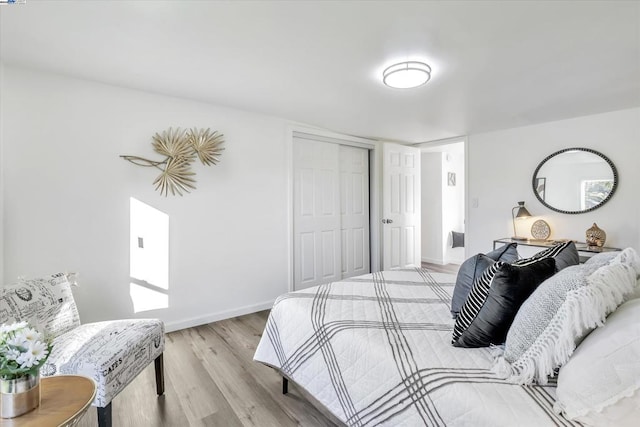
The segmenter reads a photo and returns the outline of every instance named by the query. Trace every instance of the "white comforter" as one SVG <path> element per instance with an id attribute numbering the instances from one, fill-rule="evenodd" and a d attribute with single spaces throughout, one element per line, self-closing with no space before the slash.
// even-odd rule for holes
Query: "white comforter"
<path id="1" fill-rule="evenodd" d="M 449 308 L 455 277 L 422 269 L 388 271 L 349 279 L 283 295 L 274 304 L 254 359 L 273 367 L 305 389 L 345 424 L 352 426 L 384 425 L 403 426 L 535 426 L 574 425 L 552 411 L 555 387 L 527 387 L 508 384 L 496 377 L 490 370 L 493 359 L 489 349 L 470 349 L 456 348 L 451 345 L 452 321 Z"/>

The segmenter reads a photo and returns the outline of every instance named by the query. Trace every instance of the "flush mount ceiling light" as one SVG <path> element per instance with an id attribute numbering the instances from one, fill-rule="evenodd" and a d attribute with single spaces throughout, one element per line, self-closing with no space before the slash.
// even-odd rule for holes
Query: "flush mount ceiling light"
<path id="1" fill-rule="evenodd" d="M 402 89 L 419 87 L 427 83 L 431 77 L 431 67 L 425 63 L 414 61 L 407 61 L 391 65 L 383 71 L 383 83 L 389 87 Z"/>

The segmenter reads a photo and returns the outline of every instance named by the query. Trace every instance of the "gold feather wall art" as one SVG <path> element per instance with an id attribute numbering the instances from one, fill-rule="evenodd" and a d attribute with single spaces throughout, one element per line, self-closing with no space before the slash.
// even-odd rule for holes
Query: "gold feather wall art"
<path id="1" fill-rule="evenodd" d="M 165 157 L 165 160 L 157 161 L 130 155 L 121 155 L 122 158 L 136 165 L 147 167 L 154 167 L 160 170 L 161 174 L 152 182 L 156 190 L 166 197 L 169 193 L 182 196 L 184 191 L 189 193 L 191 189 L 195 189 L 195 174 L 190 167 L 197 157 L 203 165 L 209 166 L 217 164 L 224 149 L 222 145 L 224 142 L 223 135 L 214 130 L 194 128 L 187 130 L 169 128 L 161 133 L 153 136 L 152 146 L 155 152 Z"/>

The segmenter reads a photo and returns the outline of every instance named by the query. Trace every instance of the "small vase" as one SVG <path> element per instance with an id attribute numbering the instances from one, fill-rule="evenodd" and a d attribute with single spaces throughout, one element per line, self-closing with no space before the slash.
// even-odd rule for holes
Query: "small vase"
<path id="1" fill-rule="evenodd" d="M 15 379 L 10 380 L 0 379 L 0 418 L 13 418 L 24 414 L 36 408 L 40 405 L 40 374 L 35 375 L 28 375 Z"/>
<path id="2" fill-rule="evenodd" d="M 596 246 L 600 247 L 604 246 L 606 239 L 606 235 L 605 231 L 599 228 L 595 222 L 592 227 L 586 230 L 586 242 L 588 246 Z"/>

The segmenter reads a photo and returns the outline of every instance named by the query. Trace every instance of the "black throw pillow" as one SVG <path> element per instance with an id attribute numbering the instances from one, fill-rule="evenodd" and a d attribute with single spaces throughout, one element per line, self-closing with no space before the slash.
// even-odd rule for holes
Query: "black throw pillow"
<path id="1" fill-rule="evenodd" d="M 451 315 L 455 319 L 468 296 L 475 281 L 484 271 L 496 261 L 501 261 L 511 263 L 518 259 L 517 244 L 512 242 L 486 254 L 478 254 L 464 261 L 461 265 L 458 272 L 451 303 Z"/>
<path id="2" fill-rule="evenodd" d="M 525 264 L 534 259 L 539 259 L 551 257 L 555 259 L 556 263 L 556 271 L 559 271 L 569 266 L 575 265 L 579 265 L 579 254 L 573 241 L 564 241 L 566 242 L 559 243 L 549 248 L 537 253 L 530 258 L 519 260 L 513 264 Z"/>
<path id="3" fill-rule="evenodd" d="M 556 267 L 554 258 L 548 257 L 539 259 L 530 259 L 528 263 L 515 265 L 501 262 L 497 262 L 487 269 L 476 281 L 455 322 L 452 343 L 455 347 L 485 347 L 504 343 L 508 331 L 520 307 L 524 302 L 542 282 L 554 274 Z"/>

